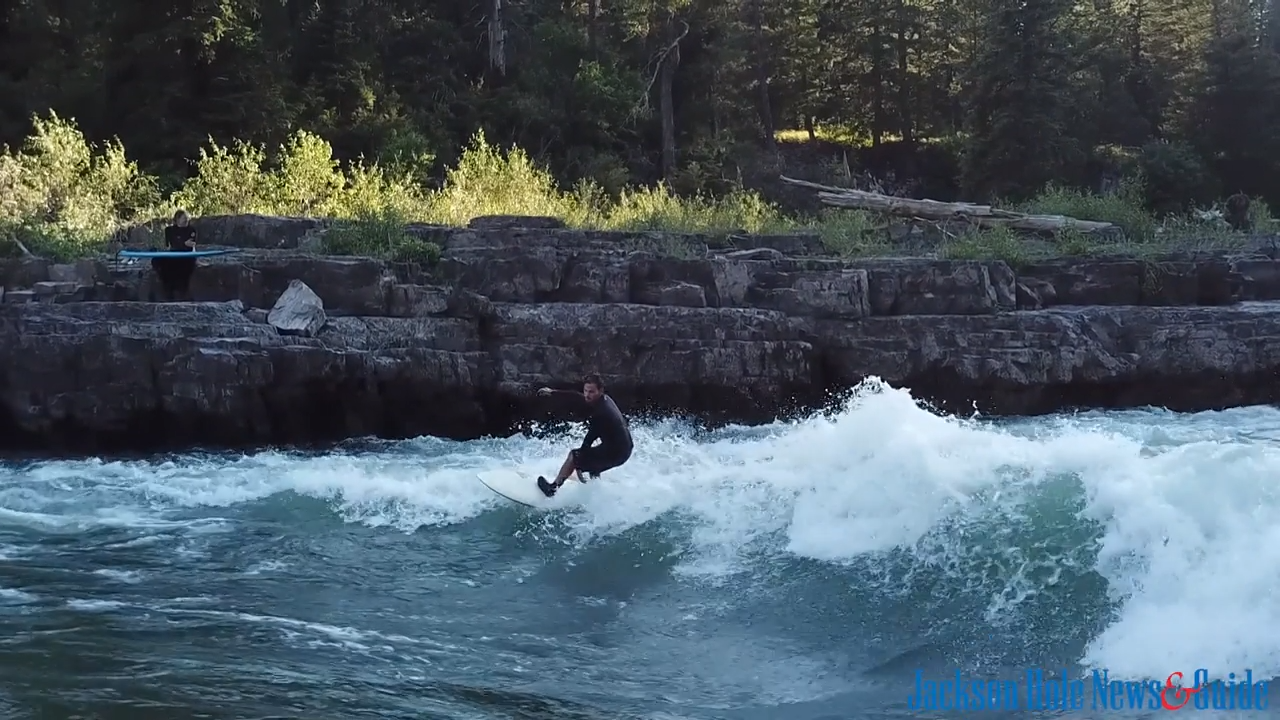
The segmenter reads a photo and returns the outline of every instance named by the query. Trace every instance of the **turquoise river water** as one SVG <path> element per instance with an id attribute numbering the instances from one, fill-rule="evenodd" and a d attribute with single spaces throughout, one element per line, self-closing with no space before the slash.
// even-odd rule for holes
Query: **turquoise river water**
<path id="1" fill-rule="evenodd" d="M 456 443 L 434 440 L 355 444 L 323 453 L 188 454 L 130 460 L 9 462 L 0 466 L 0 718 L 224 719 L 265 718 L 777 720 L 950 717 L 957 713 L 912 707 L 917 671 L 928 677 L 1019 678 L 1031 667 L 1163 681 L 1172 671 L 1251 672 L 1256 681 L 1280 675 L 1280 411 L 1267 407 L 1184 415 L 1146 410 L 1002 421 L 940 417 L 919 407 L 906 392 L 870 383 L 837 412 L 764 427 L 698 431 L 673 421 L 637 424 L 634 459 L 586 488 L 580 509 L 540 514 L 503 501 L 474 479 L 477 471 L 513 467 L 529 475 L 550 474 L 579 435 Z M 1152 716 L 1163 711 L 1084 708 L 1033 716 Z M 1276 717 L 1277 711 L 1195 711 L 1187 715 Z M 996 708 L 972 716 L 1031 717 L 1026 710 Z"/>

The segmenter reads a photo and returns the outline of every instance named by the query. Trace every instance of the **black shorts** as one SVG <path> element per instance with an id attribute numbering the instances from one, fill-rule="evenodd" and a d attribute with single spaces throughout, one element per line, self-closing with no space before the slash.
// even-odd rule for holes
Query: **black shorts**
<path id="1" fill-rule="evenodd" d="M 575 449 L 573 451 L 575 469 L 593 475 L 598 475 L 607 470 L 618 467 L 627 462 L 632 452 L 629 448 L 618 450 L 602 445 L 592 446 L 593 447 Z"/>
<path id="2" fill-rule="evenodd" d="M 164 291 L 171 294 L 175 292 L 185 293 L 189 291 L 192 276 L 196 267 L 196 258 L 164 257 L 166 258 L 153 258 L 151 263 Z"/>

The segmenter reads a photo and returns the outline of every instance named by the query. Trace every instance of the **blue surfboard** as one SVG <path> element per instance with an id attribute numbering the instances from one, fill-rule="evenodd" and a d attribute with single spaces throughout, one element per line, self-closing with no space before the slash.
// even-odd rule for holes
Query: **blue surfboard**
<path id="1" fill-rule="evenodd" d="M 220 249 L 185 251 L 136 250 L 121 250 L 118 256 L 128 258 L 173 258 L 217 256 L 237 252 L 237 248 L 230 249 Z"/>

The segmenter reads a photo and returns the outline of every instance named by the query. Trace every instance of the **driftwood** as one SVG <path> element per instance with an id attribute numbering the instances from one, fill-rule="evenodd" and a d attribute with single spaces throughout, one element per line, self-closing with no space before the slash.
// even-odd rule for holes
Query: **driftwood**
<path id="1" fill-rule="evenodd" d="M 925 199 L 902 198 L 864 191 L 823 185 L 781 176 L 783 182 L 797 186 L 817 190 L 819 199 L 825 204 L 836 207 L 866 210 L 903 217 L 923 219 L 938 222 L 958 220 L 986 228 L 1005 227 L 1019 231 L 1053 233 L 1068 229 L 1084 233 L 1105 233 L 1117 231 L 1118 227 L 1109 222 L 1088 221 L 1060 215 L 1032 215 L 1003 210 L 984 205 L 960 202 L 951 203 Z"/>

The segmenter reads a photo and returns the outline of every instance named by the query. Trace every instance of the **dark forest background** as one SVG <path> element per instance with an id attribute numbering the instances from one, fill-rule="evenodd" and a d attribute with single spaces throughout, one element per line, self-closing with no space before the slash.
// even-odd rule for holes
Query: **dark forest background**
<path id="1" fill-rule="evenodd" d="M 10 0 L 0 15 L 0 141 L 16 148 L 32 131 L 32 118 L 56 111 L 94 141 L 116 137 L 143 168 L 175 183 L 193 172 L 192 160 L 208 139 L 278 145 L 299 127 L 317 133 L 344 159 L 363 157 L 387 165 L 413 157 L 422 175 L 438 180 L 479 128 L 494 144 L 520 146 L 566 186 L 587 177 L 610 191 L 664 179 L 676 192 L 720 192 L 740 183 L 778 195 L 777 172 L 814 177 L 824 162 L 870 172 L 901 192 L 949 200 L 1026 199 L 1050 182 L 1101 191 L 1118 176 L 1142 171 L 1151 210 L 1168 212 L 1238 192 L 1280 204 L 1280 15 L 1270 0 L 669 0 L 133 0 Z"/>

